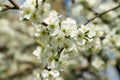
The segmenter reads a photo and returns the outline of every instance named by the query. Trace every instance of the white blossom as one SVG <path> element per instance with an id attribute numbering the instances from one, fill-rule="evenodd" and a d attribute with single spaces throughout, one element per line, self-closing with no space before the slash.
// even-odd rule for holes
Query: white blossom
<path id="1" fill-rule="evenodd" d="M 42 51 L 42 49 L 39 45 L 36 50 L 33 51 L 33 55 L 37 56 L 38 57 L 39 57 Z"/>
<path id="2" fill-rule="evenodd" d="M 59 76 L 60 75 L 59 71 L 55 70 L 49 70 L 51 71 L 45 70 L 42 72 L 42 77 L 46 79 L 47 78 L 51 77 L 51 76 L 55 78 Z"/>
<path id="3" fill-rule="evenodd" d="M 59 22 L 59 17 L 57 12 L 55 11 L 50 11 L 49 16 L 45 19 L 44 20 L 45 23 L 49 25 L 53 25 L 57 26 Z"/>
<path id="4" fill-rule="evenodd" d="M 92 64 L 92 66 L 99 70 L 102 70 L 104 66 L 105 65 L 103 60 L 98 57 L 94 57 L 91 64 Z"/>
<path id="5" fill-rule="evenodd" d="M 77 26 L 76 22 L 72 19 L 70 18 L 65 19 L 67 20 L 62 21 L 61 25 L 61 29 L 63 33 L 64 33 L 68 36 L 74 37 L 76 35 L 77 31 Z"/>
<path id="6" fill-rule="evenodd" d="M 36 0 L 27 0 L 22 4 L 24 5 L 21 5 L 20 9 L 21 7 L 21 12 L 20 10 L 21 14 L 22 14 L 24 15 L 20 18 L 23 19 L 30 19 L 30 18 L 35 10 Z"/>

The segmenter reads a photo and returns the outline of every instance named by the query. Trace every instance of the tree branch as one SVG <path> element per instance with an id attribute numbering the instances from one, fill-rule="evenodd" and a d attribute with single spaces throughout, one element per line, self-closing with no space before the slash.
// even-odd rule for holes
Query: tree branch
<path id="1" fill-rule="evenodd" d="M 106 24 L 109 24 L 108 20 L 105 19 L 101 16 L 97 17 L 100 19 L 101 19 L 102 22 Z M 99 14 L 95 12 L 94 11 L 90 6 L 85 8 L 89 9 L 88 10 L 92 12 L 95 16 Z"/>
<path id="2" fill-rule="evenodd" d="M 13 0 L 9 0 L 9 1 L 13 6 L 14 4 L 14 9 L 19 9 L 19 7 Z"/>
<path id="3" fill-rule="evenodd" d="M 8 5 L 4 5 L 5 9 L 4 7 L 0 12 L 6 11 L 12 9 L 19 9 L 19 7 L 13 0 L 9 0 L 9 2 L 14 6 L 12 7 Z"/>
<path id="4" fill-rule="evenodd" d="M 86 25 L 94 20 L 99 17 L 107 13 L 116 9 L 120 7 L 120 4 L 115 7 L 106 11 L 99 14 L 94 17 L 86 22 L 84 25 Z"/>

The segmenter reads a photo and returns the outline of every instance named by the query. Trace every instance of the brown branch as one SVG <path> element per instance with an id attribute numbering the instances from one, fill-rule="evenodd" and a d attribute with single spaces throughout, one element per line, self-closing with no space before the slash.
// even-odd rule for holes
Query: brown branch
<path id="1" fill-rule="evenodd" d="M 91 19 L 87 21 L 84 25 L 86 25 L 94 20 L 99 17 L 102 16 L 107 13 L 116 9 L 120 7 L 120 4 L 115 7 L 108 10 L 97 15 Z"/>
<path id="2" fill-rule="evenodd" d="M 13 6 L 14 4 L 14 9 L 19 9 L 19 7 L 13 0 L 9 0 L 9 1 Z"/>
<path id="3" fill-rule="evenodd" d="M 60 57 L 60 54 L 63 52 L 64 48 L 61 48 L 58 52 L 57 56 Z"/>
<path id="4" fill-rule="evenodd" d="M 108 20 L 105 19 L 101 16 L 97 17 L 100 19 L 101 19 L 102 22 L 106 24 L 108 24 Z M 89 7 L 91 6 L 87 7 L 88 10 L 92 12 L 95 16 L 99 14 L 100 13 L 96 13 L 92 8 Z"/>
<path id="5" fill-rule="evenodd" d="M 19 7 L 13 0 L 9 0 L 9 2 L 14 6 L 12 7 L 8 5 L 4 5 L 5 9 L 4 7 L 0 12 L 1 12 L 13 9 L 19 9 Z"/>

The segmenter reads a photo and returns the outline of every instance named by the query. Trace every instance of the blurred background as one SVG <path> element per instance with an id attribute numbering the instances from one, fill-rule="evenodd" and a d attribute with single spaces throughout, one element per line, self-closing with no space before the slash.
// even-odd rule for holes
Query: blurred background
<path id="1" fill-rule="evenodd" d="M 37 46 L 37 44 L 35 40 L 34 39 L 34 30 L 32 24 L 28 22 L 27 21 L 23 22 L 19 20 L 19 12 L 15 10 L 11 11 L 10 9 L 10 11 L 0 12 L 0 80 L 34 80 L 34 76 L 37 69 L 40 65 L 36 62 L 36 58 L 34 57 L 32 53 L 35 49 Z M 52 9 L 54 9 L 64 16 L 64 18 L 69 17 L 71 17 L 76 20 L 78 24 L 83 24 L 98 14 L 111 8 L 116 6 L 116 5 L 120 4 L 120 0 L 48 0 L 48 2 L 50 2 Z M 68 68 L 69 71 L 65 72 L 63 76 L 64 79 L 59 79 L 62 80 L 120 80 L 120 58 L 117 58 L 117 65 L 115 66 L 106 66 L 106 69 L 103 71 L 99 73 L 99 76 L 91 72 L 89 72 L 89 70 L 81 68 L 79 64 Z M 120 7 L 119 9 L 112 11 L 107 14 L 106 14 L 103 16 L 99 17 L 93 21 L 93 23 L 101 26 L 102 24 L 102 27 L 107 26 L 109 26 L 111 30 L 112 29 L 116 27 L 120 27 Z M 8 4 L 12 5 L 7 1 L 9 0 L 0 0 L 0 4 L 5 3 L 3 4 Z M 25 0 L 14 0 L 17 4 L 21 5 Z M 112 54 L 114 54 L 109 51 L 108 52 L 108 56 Z M 120 51 L 118 51 L 118 55 L 120 55 Z"/>

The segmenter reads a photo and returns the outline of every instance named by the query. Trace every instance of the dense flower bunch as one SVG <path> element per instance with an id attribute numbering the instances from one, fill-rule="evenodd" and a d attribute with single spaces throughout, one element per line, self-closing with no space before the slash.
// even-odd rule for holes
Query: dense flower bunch
<path id="1" fill-rule="evenodd" d="M 51 10 L 51 7 L 49 3 L 48 4 L 46 0 L 26 0 L 20 7 L 15 3 L 13 1 L 9 0 L 9 2 L 14 6 L 10 6 L 6 4 L 0 5 L 0 11 L 3 11 L 11 9 L 18 9 L 21 14 L 20 19 L 20 20 L 27 21 L 31 22 L 34 27 L 34 35 L 35 39 L 39 46 L 33 51 L 33 55 L 36 57 L 37 61 L 40 66 L 35 72 L 35 78 L 41 80 L 64 80 L 60 77 L 62 74 L 62 72 L 68 72 L 67 69 L 68 68 L 74 65 L 78 66 L 77 67 L 75 71 L 71 69 L 73 72 L 72 73 L 81 78 L 79 79 L 92 80 L 100 79 L 102 80 L 107 78 L 101 78 L 101 76 L 103 77 L 107 77 L 105 76 L 107 75 L 103 76 L 105 68 L 109 66 L 114 66 L 119 67 L 120 51 L 120 34 L 119 17 L 118 19 L 119 15 L 119 10 L 109 12 L 109 13 L 102 16 L 98 16 L 97 19 L 92 22 L 98 25 L 90 24 L 89 21 L 90 19 L 96 15 L 97 15 L 117 5 L 117 1 L 115 0 L 106 1 L 102 0 L 98 1 L 98 0 L 89 1 L 91 0 L 73 0 L 70 5 L 68 5 L 66 9 L 68 18 L 64 19 L 64 17 L 60 14 L 54 10 Z M 0 26 L 4 27 L 0 29 L 1 41 L 4 45 L 4 43 L 8 42 L 8 41 L 4 41 L 4 35 L 8 36 L 8 38 L 11 38 L 11 41 L 9 39 L 5 39 L 10 41 L 10 43 L 5 44 L 10 48 L 10 52 L 8 49 L 8 53 L 15 53 L 16 51 L 16 55 L 19 56 L 19 53 L 25 48 L 21 48 L 18 46 L 25 45 L 34 45 L 34 41 L 31 39 L 29 39 L 29 37 L 33 37 L 32 27 L 25 29 L 27 25 L 23 23 L 20 23 L 16 21 L 12 24 L 8 21 L 4 19 L 0 19 Z M 23 34 L 26 34 L 26 36 L 20 34 L 17 32 L 21 32 L 21 30 Z M 18 36 L 23 36 L 24 40 L 20 37 Z M 17 25 L 20 29 L 15 28 Z M 13 41 L 13 39 L 18 40 L 18 42 L 17 41 Z M 89 24 L 84 24 L 88 21 Z M 24 27 L 24 29 L 19 27 L 20 26 Z M 85 17 L 89 18 L 88 19 L 88 20 L 84 18 Z M 12 26 L 13 28 L 9 28 L 9 26 Z M 19 59 L 19 57 L 15 57 L 15 58 Z M 14 36 L 15 37 L 10 37 L 10 36 Z M 9 33 L 9 35 L 7 34 L 5 33 Z M 74 19 L 75 17 L 76 21 Z M 114 20 L 114 22 L 111 21 Z M 28 34 L 25 33 L 28 32 Z M 20 40 L 21 43 L 19 43 Z M 72 18 L 69 17 L 71 16 Z"/>
<path id="2" fill-rule="evenodd" d="M 35 38 L 39 45 L 35 51 L 33 53 L 41 64 L 40 73 L 40 78 L 44 80 L 48 80 L 54 78 L 54 79 L 59 76 L 60 76 L 60 73 L 67 65 L 74 64 L 75 61 L 82 61 L 84 57 L 79 57 L 82 56 L 88 57 L 91 55 L 97 56 L 95 57 L 93 57 L 91 64 L 94 67 L 99 70 L 102 70 L 105 63 L 99 56 L 98 58 L 97 55 L 101 50 L 101 48 L 102 44 L 100 36 L 101 37 L 104 35 L 105 31 L 103 30 L 98 26 L 92 24 L 90 25 L 77 25 L 76 21 L 74 19 L 70 18 L 66 18 L 65 20 L 61 20 L 62 15 L 58 14 L 56 11 L 52 10 L 50 10 L 50 4 L 49 4 L 43 0 L 26 0 L 22 6 L 20 7 L 21 11 L 20 11 L 22 15 L 21 18 L 23 20 L 28 20 L 32 22 L 35 28 Z M 89 65 L 87 61 L 86 66 L 88 66 Z M 99 65 L 98 63 L 99 61 Z"/>

